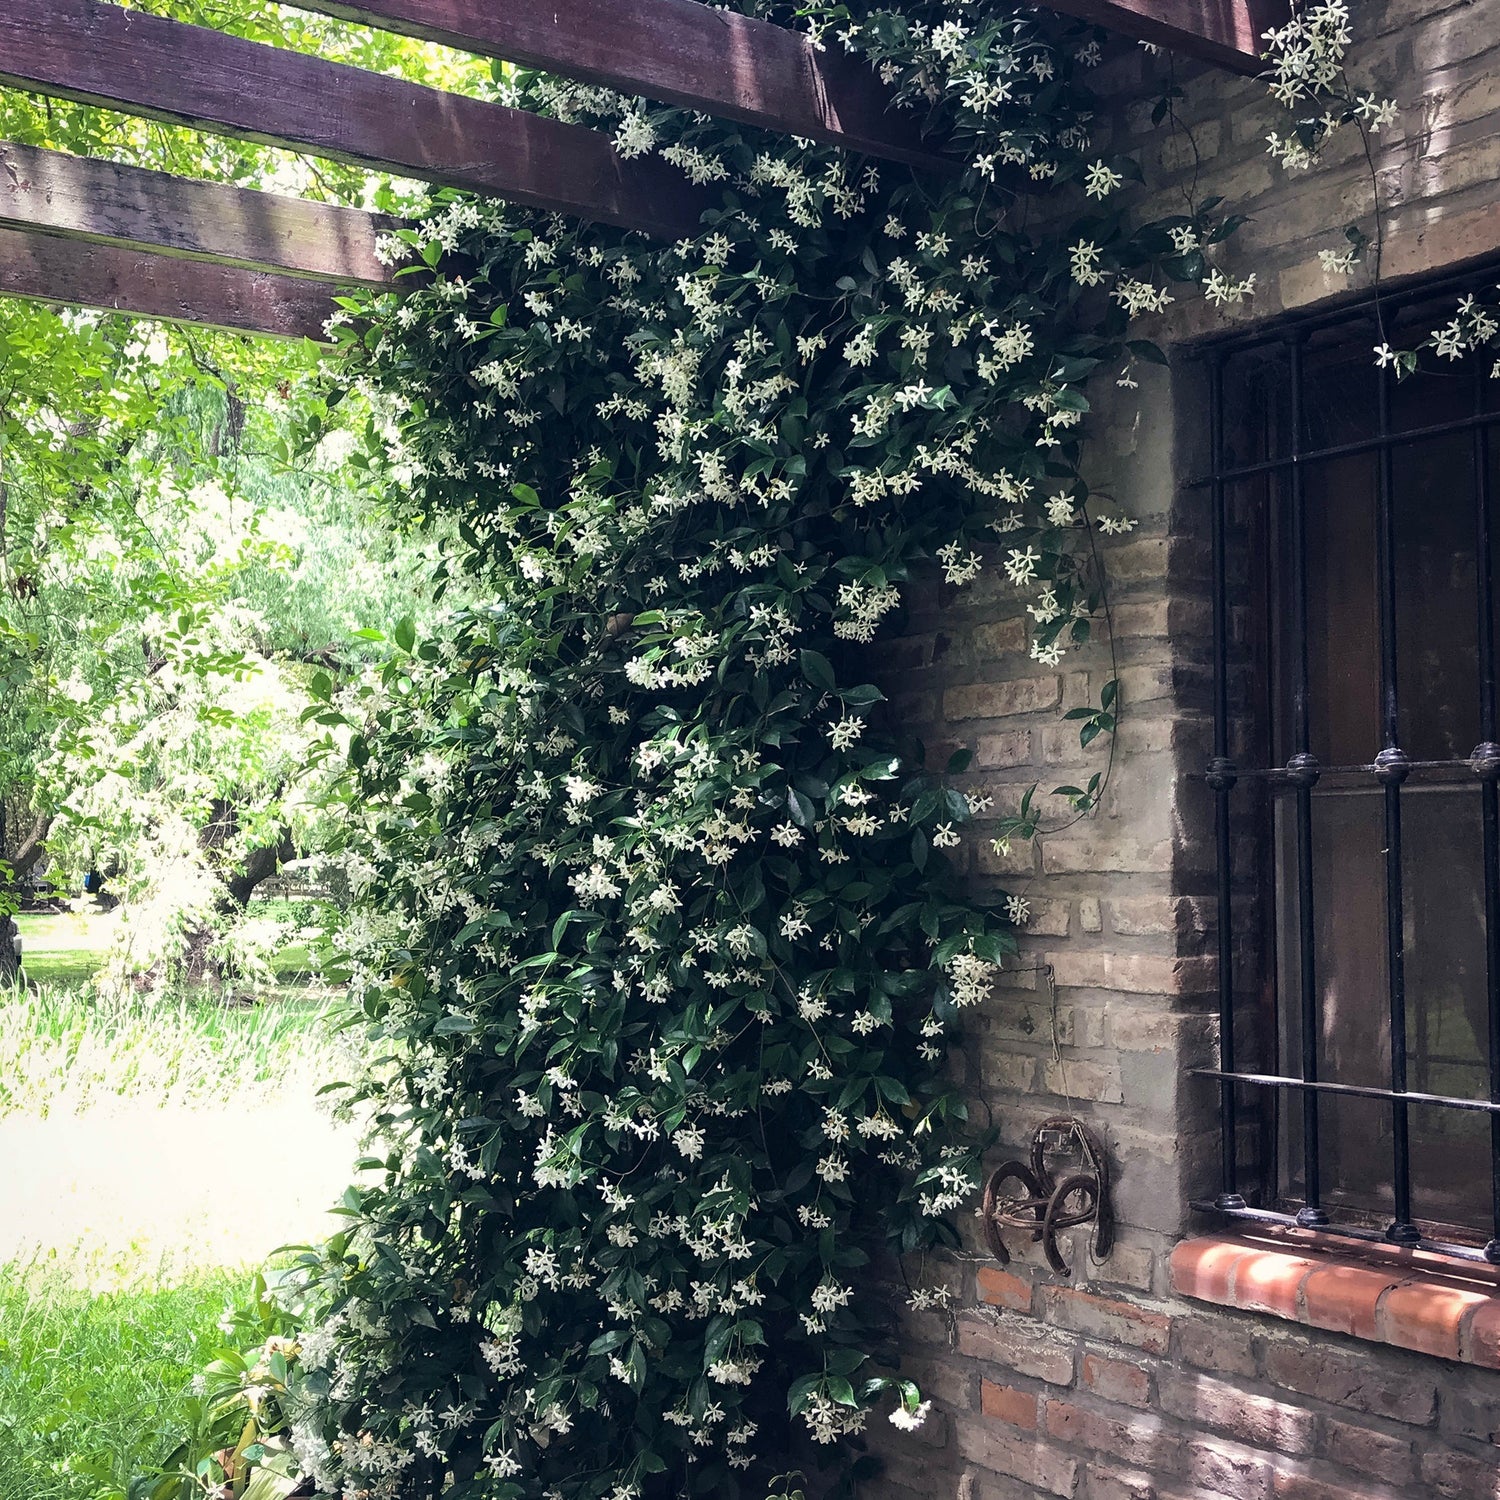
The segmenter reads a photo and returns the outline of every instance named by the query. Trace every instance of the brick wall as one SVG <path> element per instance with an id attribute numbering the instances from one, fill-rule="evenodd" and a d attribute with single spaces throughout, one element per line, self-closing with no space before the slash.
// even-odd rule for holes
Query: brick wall
<path id="1" fill-rule="evenodd" d="M 1082 755 L 1059 710 L 1090 701 L 1117 670 L 1124 707 L 1113 775 L 1097 813 L 998 859 L 980 836 L 967 848 L 975 881 L 1027 896 L 1032 906 L 1020 960 L 970 1034 L 965 1081 L 1018 1155 L 1041 1116 L 1070 1109 L 1088 1117 L 1106 1140 L 1116 1177 L 1117 1249 L 1092 1267 L 1075 1232 L 1072 1281 L 1053 1275 L 1026 1241 L 1003 1271 L 971 1232 L 968 1253 L 925 1265 L 921 1276 L 951 1288 L 954 1312 L 904 1314 L 906 1363 L 934 1401 L 933 1417 L 913 1439 L 883 1429 L 873 1440 L 889 1464 L 873 1493 L 984 1500 L 1049 1494 L 1095 1500 L 1180 1500 L 1189 1496 L 1290 1500 L 1500 1497 L 1500 1373 L 1297 1323 L 1304 1303 L 1276 1315 L 1211 1307 L 1171 1291 L 1170 1250 L 1185 1234 L 1213 1229 L 1184 1206 L 1216 1178 L 1215 1094 L 1185 1071 L 1215 1055 L 1213 885 L 1208 792 L 1197 779 L 1211 748 L 1207 517 L 1203 501 L 1179 490 L 1198 392 L 1189 364 L 1144 375 L 1138 393 L 1102 388 L 1088 463 L 1092 482 L 1140 522 L 1130 537 L 1108 545 L 1114 634 L 1050 672 L 1027 660 L 1022 600 L 992 571 L 965 591 L 936 588 L 914 606 L 887 679 L 898 712 L 933 745 L 974 749 L 972 783 L 995 797 L 994 816 L 1014 811 L 1026 787 L 1075 781 L 1100 765 L 1097 751 Z M 1389 216 L 1388 277 L 1439 269 L 1500 248 L 1500 0 L 1367 0 L 1356 4 L 1357 65 L 1403 105 L 1403 123 L 1376 159 Z M 1263 154 L 1264 135 L 1285 125 L 1256 82 L 1182 68 L 1183 104 L 1215 190 L 1253 217 L 1231 255 L 1238 272 L 1257 271 L 1259 296 L 1234 319 L 1264 318 L 1351 290 L 1326 279 L 1316 257 L 1370 207 L 1369 173 L 1353 136 L 1317 172 L 1287 179 Z M 1149 124 L 1151 58 L 1125 49 L 1105 67 L 1116 139 L 1141 144 L 1161 211 L 1172 210 L 1193 153 Z M 1198 303 L 1173 309 L 1156 336 L 1177 347 L 1225 323 Z"/>

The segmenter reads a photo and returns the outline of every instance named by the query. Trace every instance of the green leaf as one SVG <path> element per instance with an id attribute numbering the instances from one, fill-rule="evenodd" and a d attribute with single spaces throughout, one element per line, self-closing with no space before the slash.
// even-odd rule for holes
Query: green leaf
<path id="1" fill-rule="evenodd" d="M 835 688 L 835 679 L 832 665 L 826 657 L 815 650 L 803 649 L 800 653 L 800 659 L 803 675 L 812 685 L 826 692 L 832 692 Z"/>

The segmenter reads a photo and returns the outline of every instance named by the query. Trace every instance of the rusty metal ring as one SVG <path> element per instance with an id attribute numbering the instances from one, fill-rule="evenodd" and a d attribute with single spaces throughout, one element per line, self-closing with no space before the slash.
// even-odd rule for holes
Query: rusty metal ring
<path id="1" fill-rule="evenodd" d="M 1072 1275 L 1057 1238 L 1059 1231 L 1093 1222 L 1089 1253 L 1096 1262 L 1107 1257 L 1114 1242 L 1114 1222 L 1109 1200 L 1110 1174 L 1103 1142 L 1090 1127 L 1074 1116 L 1058 1115 L 1044 1119 L 1031 1135 L 1029 1164 L 1015 1159 L 1003 1163 L 987 1179 L 980 1216 L 985 1237 L 997 1260 L 1004 1266 L 1011 1258 L 1001 1233 L 1002 1228 L 1028 1229 L 1033 1239 L 1041 1241 L 1048 1264 L 1060 1275 Z M 1051 1149 L 1052 1156 L 1073 1157 L 1075 1162 L 1057 1179 L 1047 1163 L 1049 1134 L 1063 1137 L 1064 1145 Z M 1004 1187 L 1018 1184 L 1026 1195 L 1003 1194 Z M 1079 1200 L 1079 1206 L 1069 1206 L 1071 1200 Z"/>
<path id="2" fill-rule="evenodd" d="M 1009 1160 L 998 1167 L 987 1180 L 982 1201 L 981 1220 L 986 1239 L 992 1252 L 1001 1265 L 1009 1264 L 1010 1255 L 999 1232 L 999 1225 L 1004 1213 L 1001 1203 L 1015 1200 L 1001 1200 L 1000 1192 L 1001 1185 L 1013 1179 L 1020 1182 L 1027 1189 L 1027 1203 L 1032 1202 L 1042 1197 L 1040 1187 L 1028 1166 L 1017 1160 Z M 1042 1216 L 1041 1212 L 1036 1213 L 1039 1220 Z"/>
<path id="3" fill-rule="evenodd" d="M 1064 1257 L 1056 1237 L 1058 1231 L 1087 1222 L 1096 1215 L 1100 1199 L 1100 1183 L 1093 1173 L 1076 1173 L 1064 1178 L 1056 1184 L 1045 1214 L 1042 1239 L 1044 1253 L 1050 1266 L 1060 1275 L 1071 1276 L 1071 1267 Z M 1083 1194 L 1087 1207 L 1068 1209 L 1067 1202 L 1074 1194 Z"/>
<path id="4" fill-rule="evenodd" d="M 1115 1229 L 1107 1176 L 1101 1173 L 1099 1180 L 1099 1190 L 1094 1229 L 1090 1246 L 1090 1257 L 1097 1263 L 1107 1258 L 1112 1251 Z"/>

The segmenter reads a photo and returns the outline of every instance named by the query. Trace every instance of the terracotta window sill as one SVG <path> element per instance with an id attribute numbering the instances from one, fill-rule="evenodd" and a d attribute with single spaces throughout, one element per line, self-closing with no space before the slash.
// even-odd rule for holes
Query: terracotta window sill
<path id="1" fill-rule="evenodd" d="M 1500 1270 L 1428 1254 L 1378 1246 L 1332 1245 L 1310 1233 L 1269 1231 L 1205 1236 L 1181 1242 L 1170 1257 L 1172 1290 L 1183 1297 L 1277 1317 L 1305 1325 L 1488 1368 L 1500 1368 Z"/>

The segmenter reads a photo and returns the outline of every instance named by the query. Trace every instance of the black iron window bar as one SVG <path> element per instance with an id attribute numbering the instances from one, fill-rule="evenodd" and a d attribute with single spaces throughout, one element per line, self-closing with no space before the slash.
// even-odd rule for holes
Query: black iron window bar
<path id="1" fill-rule="evenodd" d="M 1441 424 L 1391 432 L 1391 372 L 1381 370 L 1376 436 L 1303 452 L 1304 358 L 1308 321 L 1288 332 L 1289 450 L 1279 458 L 1231 467 L 1226 464 L 1223 379 L 1226 345 L 1210 354 L 1211 474 L 1190 486 L 1210 490 L 1213 599 L 1214 741 L 1205 777 L 1214 794 L 1217 861 L 1219 1068 L 1193 1070 L 1220 1083 L 1221 1191 L 1192 1207 L 1238 1219 L 1310 1229 L 1500 1265 L 1500 786 L 1500 744 L 1497 739 L 1490 435 L 1500 413 L 1483 410 L 1483 372 L 1475 383 L 1474 411 Z M 1480 741 L 1467 762 L 1410 760 L 1399 743 L 1396 621 L 1397 591 L 1392 484 L 1394 445 L 1465 431 L 1473 434 L 1475 468 Z M 1410 1091 L 1407 1076 L 1407 1011 L 1401 837 L 1402 787 L 1415 772 L 1451 775 L 1465 766 L 1480 780 L 1486 934 L 1489 1098 L 1479 1099 Z M 1373 775 L 1384 791 L 1390 1087 L 1379 1088 L 1328 1082 L 1319 1077 L 1320 1010 L 1315 955 L 1312 793 L 1321 778 L 1332 773 Z M 1307 563 L 1304 479 L 1309 463 L 1372 451 L 1378 455 L 1376 513 L 1382 746 L 1370 764 L 1322 768 L 1310 750 Z M 1301 1076 L 1242 1071 L 1236 1061 L 1231 798 L 1237 782 L 1260 777 L 1291 786 L 1293 798 Z M 1234 481 L 1273 474 L 1285 475 L 1289 535 L 1291 726 L 1294 748 L 1285 765 L 1243 771 L 1230 760 L 1227 492 Z M 1413 1220 L 1409 1121 L 1414 1108 L 1485 1112 L 1490 1118 L 1492 1235 L 1483 1248 L 1430 1238 Z M 1321 1198 L 1319 1137 L 1320 1101 L 1334 1095 L 1383 1100 L 1389 1106 L 1392 1130 L 1392 1217 L 1384 1232 L 1332 1219 Z M 1287 1091 L 1301 1101 L 1304 1206 L 1294 1214 L 1249 1206 L 1241 1190 L 1238 1151 L 1239 1088 Z"/>

